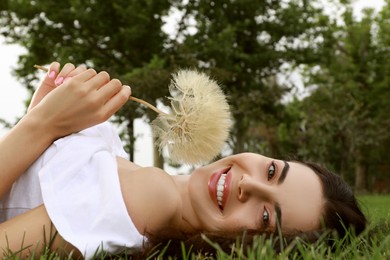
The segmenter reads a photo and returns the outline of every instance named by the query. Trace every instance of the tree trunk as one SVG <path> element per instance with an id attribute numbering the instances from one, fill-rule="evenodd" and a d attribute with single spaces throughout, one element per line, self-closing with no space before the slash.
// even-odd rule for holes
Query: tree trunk
<path id="1" fill-rule="evenodd" d="M 134 150 L 135 144 L 134 127 L 134 120 L 129 118 L 128 125 L 127 123 L 127 128 L 129 139 L 128 147 L 129 155 L 129 160 L 133 162 L 134 160 Z"/>
<path id="2" fill-rule="evenodd" d="M 233 149 L 233 154 L 241 153 L 244 151 L 245 139 L 245 134 L 246 128 L 242 119 L 242 117 L 236 117 L 235 119 L 236 121 L 235 126 L 236 130 L 235 137 L 235 141 Z"/>
<path id="3" fill-rule="evenodd" d="M 367 191 L 367 166 L 363 161 L 361 158 L 360 152 L 359 154 L 356 159 L 357 159 L 355 167 L 355 192 L 358 193 L 363 193 Z"/>
<path id="4" fill-rule="evenodd" d="M 349 151 L 345 135 L 345 131 L 343 130 L 338 133 L 338 141 L 343 149 L 341 150 L 345 151 L 341 153 L 339 159 L 340 168 L 340 172 L 339 173 L 342 179 L 345 180 L 347 179 L 347 175 L 349 162 L 348 161 L 349 155 Z"/>
<path id="5" fill-rule="evenodd" d="M 164 159 L 162 155 L 159 150 L 158 146 L 155 145 L 156 141 L 154 137 L 153 138 L 153 163 L 154 167 L 157 167 L 161 169 L 164 169 Z"/>
<path id="6" fill-rule="evenodd" d="M 342 158 L 340 162 L 340 170 L 339 174 L 342 179 L 345 180 L 346 180 L 346 171 L 347 173 L 346 164 L 344 158 Z"/>

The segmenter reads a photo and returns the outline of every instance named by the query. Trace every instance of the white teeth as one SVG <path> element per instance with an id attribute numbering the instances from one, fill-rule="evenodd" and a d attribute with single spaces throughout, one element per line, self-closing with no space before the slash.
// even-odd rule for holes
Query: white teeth
<path id="1" fill-rule="evenodd" d="M 223 196 L 224 186 L 225 184 L 226 174 L 222 174 L 219 180 L 218 179 L 217 188 L 217 201 L 219 206 L 222 206 Z"/>

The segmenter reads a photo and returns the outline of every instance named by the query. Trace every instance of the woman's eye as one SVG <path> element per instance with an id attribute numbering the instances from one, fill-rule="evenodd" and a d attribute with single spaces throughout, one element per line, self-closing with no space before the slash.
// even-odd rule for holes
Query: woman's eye
<path id="1" fill-rule="evenodd" d="M 275 166 L 274 162 L 272 162 L 268 169 L 268 175 L 267 177 L 268 181 L 272 179 L 274 177 L 275 173 Z"/>
<path id="2" fill-rule="evenodd" d="M 266 208 L 264 208 L 263 217 L 263 221 L 264 225 L 267 225 L 269 222 L 269 213 Z"/>

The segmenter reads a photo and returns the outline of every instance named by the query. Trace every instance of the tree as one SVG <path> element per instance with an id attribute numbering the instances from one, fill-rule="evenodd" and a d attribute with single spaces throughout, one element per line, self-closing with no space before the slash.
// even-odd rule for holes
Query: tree
<path id="1" fill-rule="evenodd" d="M 20 58 L 17 76 L 31 89 L 30 82 L 36 78 L 37 73 L 32 66 L 37 63 L 43 64 L 55 59 L 61 62 L 86 63 L 98 70 L 107 70 L 111 75 L 131 84 L 134 95 L 151 102 L 168 95 L 167 90 L 170 74 L 180 67 L 196 68 L 207 72 L 222 85 L 229 98 L 236 124 L 233 130 L 230 145 L 233 152 L 251 151 L 266 153 L 271 156 L 279 155 L 282 151 L 290 149 L 295 145 L 290 143 L 288 149 L 284 149 L 280 141 L 283 125 L 294 125 L 296 118 L 280 100 L 293 89 L 290 85 L 281 84 L 277 79 L 287 63 L 293 68 L 302 64 L 312 64 L 318 62 L 322 57 L 318 56 L 323 34 L 328 33 L 329 19 L 318 4 L 321 1 L 293 0 L 289 1 L 229 0 L 214 1 L 200 0 L 184 2 L 179 0 L 161 1 L 157 0 L 135 1 L 118 0 L 114 1 L 79 0 L 67 0 L 57 3 L 47 0 L 38 1 L 3 1 L 0 7 L 0 33 L 10 41 L 24 46 L 29 52 Z M 116 118 L 117 122 L 126 126 L 122 136 L 127 142 L 127 149 L 132 157 L 134 137 L 133 132 L 133 120 L 144 115 L 148 118 L 155 116 L 135 104 L 129 103 L 120 112 Z M 180 15 L 177 31 L 173 37 L 162 32 L 163 17 L 176 8 Z"/>
<path id="2" fill-rule="evenodd" d="M 389 132 L 384 126 L 390 124 L 390 119 L 387 112 L 390 108 L 388 102 L 389 94 L 389 68 L 388 61 L 389 55 L 388 42 L 385 41 L 388 21 L 388 5 L 379 17 L 375 18 L 373 10 L 367 9 L 361 21 L 354 18 L 351 8 L 347 8 L 342 17 L 343 25 L 334 25 L 325 41 L 322 58 L 318 67 L 309 69 L 309 84 L 314 85 L 315 89 L 311 95 L 303 101 L 304 120 L 308 122 L 305 134 L 308 141 L 308 146 L 313 147 L 308 156 L 331 165 L 347 179 L 349 171 L 353 173 L 356 192 L 363 192 L 368 190 L 368 171 L 375 172 L 384 163 L 388 165 L 388 156 L 377 152 L 389 149 L 383 145 L 389 142 Z"/>
<path id="3" fill-rule="evenodd" d="M 167 86 L 169 74 L 166 61 L 164 44 L 168 36 L 162 32 L 163 16 L 167 14 L 173 1 L 161 1 L 157 0 L 137 1 L 118 0 L 114 1 L 74 0 L 57 1 L 41 0 L 39 1 L 2 1 L 0 23 L 0 33 L 10 42 L 19 44 L 27 49 L 27 53 L 19 58 L 19 65 L 16 71 L 17 77 L 32 91 L 32 81 L 37 78 L 37 71 L 33 68 L 33 64 L 46 64 L 55 59 L 61 63 L 70 62 L 77 64 L 84 63 L 98 71 L 105 70 L 112 75 L 131 85 L 134 95 L 152 102 L 161 97 L 167 95 Z M 134 139 L 133 132 L 133 120 L 145 114 L 143 108 L 130 102 L 117 114 L 116 121 L 125 125 L 123 136 L 127 142 L 127 148 L 132 160 Z"/>
<path id="4" fill-rule="evenodd" d="M 184 39 L 182 44 L 174 45 L 175 57 L 178 61 L 187 66 L 197 67 L 208 72 L 222 84 L 229 98 L 235 121 L 235 128 L 233 129 L 231 147 L 233 153 L 248 151 L 264 152 L 272 156 L 278 154 L 277 147 L 273 140 L 276 136 L 276 129 L 285 117 L 284 106 L 281 102 L 282 97 L 290 92 L 291 88 L 279 83 L 276 79 L 284 64 L 294 65 L 312 63 L 317 59 L 315 55 L 318 39 L 327 25 L 327 18 L 320 7 L 315 7 L 316 1 L 255 1 L 251 0 L 221 1 L 212 1 L 200 0 L 190 2 L 184 6 L 183 17 L 179 34 Z"/>

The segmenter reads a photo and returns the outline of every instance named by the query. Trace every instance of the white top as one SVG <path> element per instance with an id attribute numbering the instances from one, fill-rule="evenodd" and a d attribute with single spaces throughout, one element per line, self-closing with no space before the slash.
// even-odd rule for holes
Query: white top
<path id="1" fill-rule="evenodd" d="M 98 252 L 102 250 L 111 253 L 118 253 L 125 248 L 139 248 L 145 239 L 136 229 L 128 214 L 121 192 L 117 169 L 116 156 L 126 157 L 120 140 L 114 129 L 106 122 L 67 137 L 57 140 L 29 169 L 13 186 L 9 194 L 0 201 L 0 222 L 44 203 L 51 220 L 63 238 L 80 250 L 86 258 L 91 258 Z"/>

